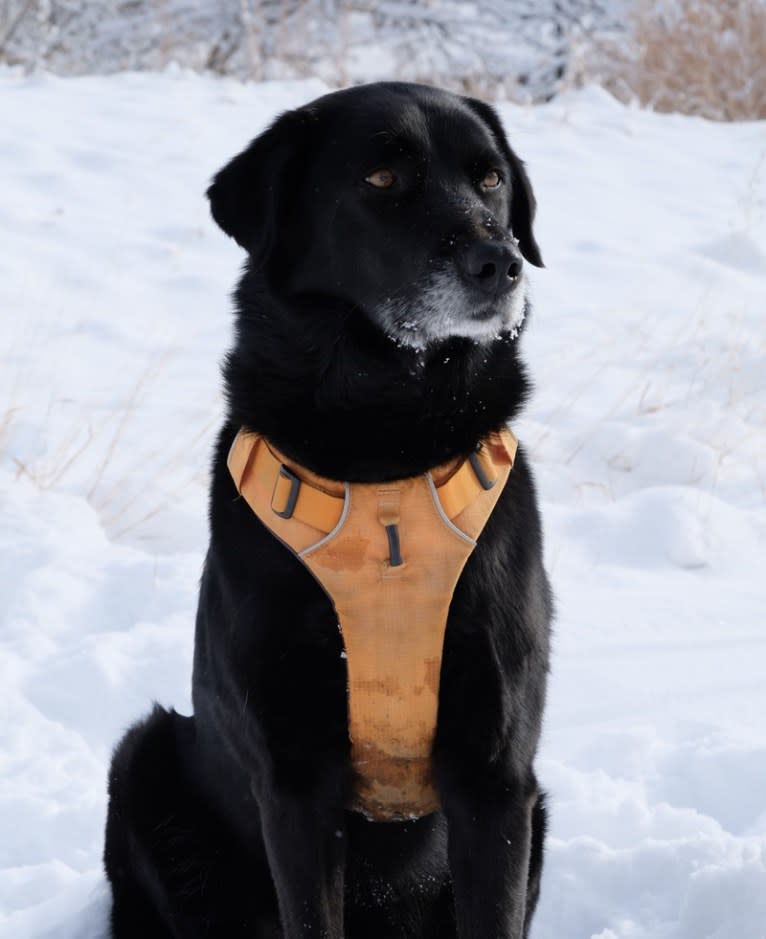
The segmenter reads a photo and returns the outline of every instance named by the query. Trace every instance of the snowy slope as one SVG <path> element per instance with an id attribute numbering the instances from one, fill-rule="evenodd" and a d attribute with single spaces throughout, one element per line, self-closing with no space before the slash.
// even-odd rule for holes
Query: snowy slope
<path id="1" fill-rule="evenodd" d="M 552 794 L 551 837 L 535 939 L 766 939 L 766 694 L 764 690 L 766 534 L 766 125 L 722 125 L 625 109 L 599 91 L 587 91 L 535 109 L 501 108 L 514 144 L 529 165 L 540 203 L 538 234 L 549 269 L 533 274 L 536 311 L 523 342 L 538 390 L 517 430 L 536 467 L 545 524 L 547 559 L 559 605 L 554 665 L 539 775 Z M 193 612 L 205 543 L 207 462 L 221 408 L 218 364 L 229 338 L 228 296 L 242 259 L 209 220 L 202 193 L 211 174 L 279 111 L 320 93 L 318 83 L 246 85 L 180 73 L 74 79 L 24 78 L 0 72 L 0 829 L 0 937 L 90 939 L 103 935 L 109 900 L 100 870 L 106 764 L 117 735 L 155 699 L 188 713 Z"/>

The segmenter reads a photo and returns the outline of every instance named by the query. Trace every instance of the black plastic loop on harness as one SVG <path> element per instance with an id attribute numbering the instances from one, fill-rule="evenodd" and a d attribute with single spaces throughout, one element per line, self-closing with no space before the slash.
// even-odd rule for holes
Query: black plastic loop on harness
<path id="1" fill-rule="evenodd" d="M 389 524 L 385 526 L 388 538 L 389 550 L 389 562 L 391 567 L 402 566 L 402 561 L 398 528 L 397 524 Z"/>
<path id="2" fill-rule="evenodd" d="M 288 519 L 292 517 L 297 501 L 301 484 L 301 481 L 289 468 L 282 464 L 279 471 L 279 476 L 288 479 L 291 486 L 286 507 L 281 511 L 274 508 L 272 495 L 272 509 L 280 518 Z"/>
<path id="3" fill-rule="evenodd" d="M 487 476 L 479 458 L 478 452 L 473 452 L 468 456 L 468 460 L 479 482 L 484 490 L 492 489 L 496 483 L 496 479 L 492 480 Z"/>

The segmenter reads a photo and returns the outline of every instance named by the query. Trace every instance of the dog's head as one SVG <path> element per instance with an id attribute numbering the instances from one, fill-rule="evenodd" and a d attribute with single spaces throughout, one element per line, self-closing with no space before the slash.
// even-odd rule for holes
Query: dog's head
<path id="1" fill-rule="evenodd" d="M 208 191 L 214 220 L 247 251 L 273 290 L 291 301 L 343 303 L 355 315 L 365 316 L 396 343 L 419 349 L 453 337 L 467 337 L 483 343 L 518 330 L 525 312 L 524 260 L 542 267 L 542 258 L 532 230 L 536 202 L 523 164 L 511 149 L 496 112 L 485 103 L 426 86 L 381 82 L 330 94 L 282 116 L 216 175 Z"/>

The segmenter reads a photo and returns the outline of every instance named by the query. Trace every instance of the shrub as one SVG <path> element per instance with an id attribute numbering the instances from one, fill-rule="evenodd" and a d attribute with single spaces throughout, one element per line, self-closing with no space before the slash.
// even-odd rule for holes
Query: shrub
<path id="1" fill-rule="evenodd" d="M 664 112 L 674 111 L 719 120 L 766 119 L 766 0 L 637 0 L 629 16 L 628 32 L 619 46 L 613 46 L 603 67 L 602 82 L 621 100 L 638 99 L 642 105 Z"/>

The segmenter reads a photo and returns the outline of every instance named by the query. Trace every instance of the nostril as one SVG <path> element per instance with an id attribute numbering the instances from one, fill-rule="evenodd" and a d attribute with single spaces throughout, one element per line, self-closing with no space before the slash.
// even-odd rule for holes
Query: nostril
<path id="1" fill-rule="evenodd" d="M 510 278 L 515 279 L 521 272 L 523 264 L 521 257 L 514 257 L 511 261 L 507 270 L 507 276 Z"/>
<path id="2" fill-rule="evenodd" d="M 494 263 L 486 262 L 482 267 L 477 276 L 482 279 L 494 278 L 496 273 L 496 268 Z"/>

